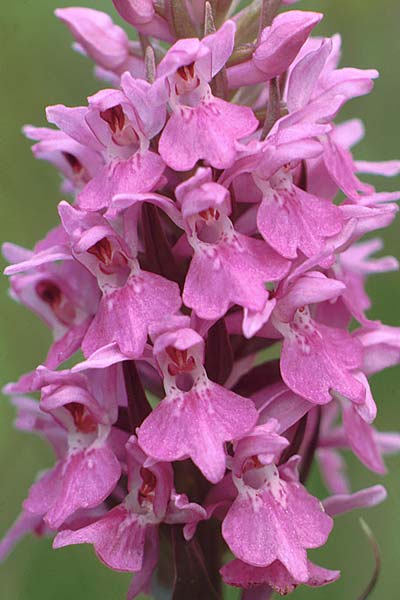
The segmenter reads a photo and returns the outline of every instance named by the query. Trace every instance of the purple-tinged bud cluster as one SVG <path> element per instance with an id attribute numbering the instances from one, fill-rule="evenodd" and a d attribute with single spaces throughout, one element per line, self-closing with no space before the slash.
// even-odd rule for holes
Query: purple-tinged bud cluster
<path id="1" fill-rule="evenodd" d="M 112 569 L 134 573 L 128 600 L 152 589 L 157 578 L 173 591 L 173 600 L 220 598 L 222 582 L 242 588 L 246 600 L 288 593 L 298 585 L 323 586 L 340 576 L 309 561 L 306 550 L 324 545 L 334 524 L 332 517 L 355 508 L 373 506 L 386 498 L 382 485 L 351 493 L 341 449 L 348 447 L 369 470 L 384 474 L 383 453 L 400 451 L 400 433 L 378 432 L 373 426 L 377 409 L 366 377 L 400 361 L 400 329 L 368 319 L 367 275 L 398 269 L 395 258 L 372 256 L 382 248 L 378 238 L 361 241 L 362 235 L 392 224 L 400 192 L 380 193 L 357 177 L 361 172 L 390 176 L 400 173 L 400 160 L 375 163 L 354 160 L 350 149 L 364 135 L 361 121 L 334 122 L 344 103 L 371 90 L 377 71 L 338 67 L 341 38 L 309 37 L 322 14 L 295 10 L 278 13 L 280 1 L 265 0 L 235 13 L 237 2 L 113 0 L 118 13 L 139 32 L 134 41 L 102 11 L 68 7 L 55 12 L 76 39 L 76 48 L 95 62 L 97 75 L 111 86 L 89 97 L 86 107 L 49 106 L 46 114 L 51 128 L 24 127 L 36 157 L 53 163 L 63 176 L 62 191 L 73 198 L 58 205 L 61 223 L 30 251 L 6 242 L 4 248 L 12 296 L 37 314 L 50 328 L 55 338 L 42 365 L 5 388 L 17 410 L 16 428 L 39 434 L 51 444 L 56 458 L 53 468 L 39 474 L 30 489 L 21 514 L 0 544 L 0 558 L 27 532 L 54 535 L 54 548 L 81 543 L 92 544 L 99 559 Z M 321 502 L 306 489 L 308 473 L 317 462 L 329 496 Z M 223 565 L 227 549 L 234 557 Z"/>

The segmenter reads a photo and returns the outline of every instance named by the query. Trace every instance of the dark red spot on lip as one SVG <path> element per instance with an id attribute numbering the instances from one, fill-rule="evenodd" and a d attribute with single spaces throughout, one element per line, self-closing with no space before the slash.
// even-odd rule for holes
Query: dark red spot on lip
<path id="1" fill-rule="evenodd" d="M 36 285 L 36 292 L 40 299 L 48 304 L 53 308 L 61 304 L 62 298 L 62 293 L 59 287 L 53 282 L 49 280 L 40 280 Z"/>
<path id="2" fill-rule="evenodd" d="M 115 106 L 100 112 L 100 117 L 109 125 L 111 129 L 114 134 L 123 129 L 125 124 L 125 116 L 121 105 L 119 104 Z"/>
<path id="3" fill-rule="evenodd" d="M 86 408 L 83 404 L 74 402 L 63 405 L 70 413 L 74 421 L 75 426 L 80 432 L 85 433 L 94 433 L 97 429 L 97 424 L 93 418 L 88 412 Z"/>
<path id="4" fill-rule="evenodd" d="M 110 241 L 105 237 L 97 242 L 87 250 L 88 253 L 94 255 L 101 262 L 106 265 L 109 265 L 112 261 L 112 247 Z"/>
<path id="5" fill-rule="evenodd" d="M 143 500 L 153 497 L 157 482 L 157 478 L 151 470 L 143 467 L 140 467 L 140 475 L 142 478 L 142 485 L 139 491 L 139 500 L 140 504 Z"/>
<path id="6" fill-rule="evenodd" d="M 39 298 L 44 302 L 49 305 L 54 314 L 61 323 L 69 327 L 73 322 L 76 316 L 76 312 L 73 304 L 63 293 L 59 286 L 51 280 L 44 279 L 36 283 L 35 290 Z"/>
<path id="7" fill-rule="evenodd" d="M 68 152 L 62 152 L 62 154 L 69 165 L 72 171 L 74 180 L 79 184 L 86 183 L 90 180 L 90 176 L 88 172 L 87 172 L 85 168 L 76 156 Z"/>
<path id="8" fill-rule="evenodd" d="M 177 70 L 178 75 L 185 81 L 189 81 L 189 80 L 194 78 L 195 74 L 195 70 L 194 63 L 191 63 L 191 64 L 179 67 Z"/>
<path id="9" fill-rule="evenodd" d="M 218 210 L 212 207 L 205 210 L 199 212 L 199 215 L 205 220 L 218 220 L 220 216 L 220 214 Z"/>
<path id="10" fill-rule="evenodd" d="M 166 348 L 166 352 L 170 358 L 173 362 L 168 365 L 168 370 L 171 375 L 175 376 L 178 374 L 191 372 L 195 366 L 195 361 L 193 357 L 188 355 L 188 350 L 179 350 L 171 346 Z"/>
<path id="11" fill-rule="evenodd" d="M 263 467 L 263 465 L 258 458 L 259 457 L 255 455 L 250 457 L 249 457 L 246 461 L 243 467 L 243 473 L 244 473 L 252 469 L 256 469 Z"/>
<path id="12" fill-rule="evenodd" d="M 75 174 L 81 174 L 84 170 L 84 168 L 82 164 L 78 159 L 77 157 L 72 154 L 68 152 L 63 152 L 62 154 L 67 161 L 70 166 Z"/>

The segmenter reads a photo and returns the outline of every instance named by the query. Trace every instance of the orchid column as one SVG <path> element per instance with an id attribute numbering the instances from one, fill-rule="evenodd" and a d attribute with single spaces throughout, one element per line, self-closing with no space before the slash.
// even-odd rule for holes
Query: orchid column
<path id="1" fill-rule="evenodd" d="M 127 600 L 146 593 L 157 599 L 162 588 L 175 600 L 223 598 L 223 583 L 240 588 L 243 600 L 255 600 L 293 591 L 298 585 L 321 586 L 335 582 L 341 573 L 311 562 L 307 550 L 325 545 L 338 514 L 382 502 L 387 494 L 381 485 L 353 491 L 347 474 L 344 449 L 350 449 L 371 472 L 385 473 L 383 454 L 400 450 L 400 434 L 375 430 L 376 406 L 367 377 L 400 361 L 400 329 L 369 319 L 370 301 L 365 290 L 367 275 L 398 269 L 396 258 L 373 255 L 382 249 L 380 239 L 362 236 L 393 223 L 400 193 L 379 192 L 357 177 L 361 172 L 390 176 L 400 174 L 400 161 L 377 162 L 355 161 L 351 149 L 364 135 L 360 120 L 340 121 L 340 111 L 347 101 L 371 91 L 377 71 L 339 67 L 341 38 L 310 37 L 323 14 L 284 8 L 278 0 L 255 1 L 240 10 L 231 0 L 156 1 L 114 0 L 114 6 L 127 23 L 126 32 L 102 12 L 83 8 L 62 8 L 55 12 L 73 34 L 76 48 L 95 62 L 95 72 L 105 87 L 90 97 L 86 106 L 70 107 L 59 104 L 47 108 L 48 128 L 24 127 L 36 157 L 49 161 L 61 172 L 60 223 L 31 250 L 4 243 L 12 297 L 34 311 L 52 331 L 53 341 L 46 357 L 38 357 L 39 366 L 5 388 L 17 410 L 16 427 L 45 437 L 54 450 L 55 464 L 35 477 L 18 519 L 0 543 L 0 557 L 5 557 L 20 537 L 31 532 L 53 537 L 54 548 L 87 542 L 109 568 L 133 574 Z M 320 469 L 327 497 L 319 499 L 309 483 L 310 468 Z"/>

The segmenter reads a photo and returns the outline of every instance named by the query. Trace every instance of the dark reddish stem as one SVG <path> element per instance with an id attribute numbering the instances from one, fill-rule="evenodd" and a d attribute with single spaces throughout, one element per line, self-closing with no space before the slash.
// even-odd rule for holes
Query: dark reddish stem
<path id="1" fill-rule="evenodd" d="M 175 572 L 174 587 L 172 596 L 172 600 L 218 600 L 219 596 L 211 583 L 204 560 L 203 553 L 199 544 L 195 538 L 188 542 L 184 539 L 181 526 L 171 526 L 172 542 Z"/>
<path id="2" fill-rule="evenodd" d="M 303 441 L 304 435 L 306 428 L 307 418 L 307 414 L 305 414 L 298 423 L 292 440 L 290 444 L 283 453 L 281 457 L 280 463 L 283 464 L 289 460 L 293 455 L 297 454 Z"/>
<path id="3" fill-rule="evenodd" d="M 234 392 L 244 396 L 248 397 L 265 387 L 274 383 L 280 380 L 280 363 L 279 359 L 274 359 L 255 367 L 243 376 L 240 379 L 234 388 Z"/>
<path id="4" fill-rule="evenodd" d="M 313 462 L 316 450 L 318 445 L 320 429 L 321 417 L 321 407 L 317 405 L 316 409 L 317 413 L 317 417 L 311 439 L 304 453 L 300 468 L 300 481 L 304 485 L 308 478 Z"/>
<path id="5" fill-rule="evenodd" d="M 182 283 L 182 279 L 165 232 L 165 228 L 162 224 L 158 208 L 151 204 L 147 203 L 143 206 L 142 215 L 143 234 L 146 251 L 146 256 L 148 263 L 146 266 L 152 272 L 162 275 L 170 280 Z"/>
<path id="6" fill-rule="evenodd" d="M 233 366 L 233 353 L 224 319 L 220 319 L 209 330 L 206 343 L 206 356 L 205 365 L 208 376 L 217 383 L 223 385 L 229 376 Z"/>
<path id="7" fill-rule="evenodd" d="M 152 409 L 148 401 L 143 387 L 134 361 L 130 360 L 122 363 L 126 389 L 128 406 L 128 418 L 131 432 L 134 433 L 136 429 L 150 413 Z"/>

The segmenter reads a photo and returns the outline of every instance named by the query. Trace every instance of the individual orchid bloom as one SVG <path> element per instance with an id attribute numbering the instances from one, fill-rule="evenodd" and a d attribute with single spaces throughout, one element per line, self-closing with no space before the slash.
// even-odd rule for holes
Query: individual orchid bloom
<path id="1" fill-rule="evenodd" d="M 123 19 L 132 25 L 142 34 L 156 37 L 164 41 L 170 42 L 174 40 L 174 36 L 166 19 L 161 15 L 157 13 L 157 3 L 152 0 L 113 0 L 114 6 Z"/>
<path id="2" fill-rule="evenodd" d="M 320 22 L 323 17 L 321 13 L 294 10 L 277 15 L 270 26 L 264 28 L 250 60 L 243 62 L 228 69 L 228 84 L 230 88 L 237 88 L 242 86 L 265 82 L 285 72 L 293 61 L 313 29 Z"/>
<path id="3" fill-rule="evenodd" d="M 370 256 L 383 248 L 381 239 L 376 238 L 358 244 L 354 244 L 337 256 L 336 261 L 332 268 L 335 278 L 347 285 L 344 291 L 334 304 L 329 302 L 320 305 L 322 310 L 318 310 L 318 318 L 323 317 L 324 322 L 334 323 L 337 315 L 343 314 L 343 322 L 346 328 L 353 315 L 360 323 L 370 327 L 372 322 L 366 317 L 365 313 L 371 306 L 371 302 L 365 290 L 365 279 L 372 274 L 398 270 L 398 261 L 393 257 L 389 256 L 376 258 Z"/>
<path id="4" fill-rule="evenodd" d="M 49 255 L 47 261 L 35 266 L 35 259 L 45 250 L 51 250 L 51 239 L 49 238 L 36 246 L 35 250 L 29 251 L 7 243 L 3 247 L 4 256 L 13 264 L 8 268 L 12 274 L 10 278 L 11 293 L 16 300 L 26 306 L 40 317 L 53 332 L 54 341 L 48 353 L 45 363 L 49 368 L 56 368 L 78 350 L 97 308 L 99 297 L 95 279 L 83 268 L 67 255 L 67 260 L 60 262 L 53 262 L 54 256 Z M 53 237 L 59 234 L 55 230 Z"/>
<path id="5" fill-rule="evenodd" d="M 287 100 L 289 112 L 293 112 L 306 106 L 307 102 L 311 102 L 328 91 L 333 92 L 337 95 L 344 95 L 349 99 L 356 96 L 358 92 L 367 94 L 372 85 L 371 80 L 378 76 L 378 72 L 373 69 L 361 70 L 363 69 L 346 68 L 338 69 L 341 50 L 341 37 L 336 35 L 331 38 L 319 38 L 309 39 L 303 47 L 297 58 L 290 67 L 287 91 Z M 300 78 L 305 77 L 304 84 L 300 91 Z"/>
<path id="6" fill-rule="evenodd" d="M 398 433 L 392 432 L 380 432 L 371 426 L 364 426 L 364 432 L 358 426 L 358 432 L 366 433 L 365 439 L 361 439 L 356 430 L 353 445 L 350 444 L 349 437 L 344 428 L 336 424 L 339 408 L 334 404 L 329 412 L 327 407 L 323 407 L 319 439 L 319 446 L 316 452 L 320 470 L 326 487 L 330 492 L 346 499 L 350 493 L 350 486 L 349 475 L 346 463 L 341 452 L 342 449 L 356 448 L 358 458 L 371 470 L 380 474 L 385 473 L 385 467 L 382 456 L 386 455 L 398 454 L 400 450 L 400 438 Z M 362 448 L 360 442 L 355 446 L 357 439 L 365 445 L 362 454 L 358 452 L 358 448 Z M 351 510 L 352 502 L 350 497 L 349 510 Z M 356 420 L 355 427 L 359 425 Z"/>
<path id="7" fill-rule="evenodd" d="M 186 171 L 192 169 L 198 160 L 202 159 L 212 166 L 219 169 L 230 167 L 236 156 L 235 142 L 253 133 L 258 126 L 258 122 L 250 108 L 230 103 L 213 95 L 210 86 L 211 80 L 223 69 L 233 50 L 235 30 L 233 21 L 227 21 L 217 32 L 199 40 L 195 38 L 179 40 L 172 46 L 158 67 L 156 87 L 164 86 L 171 112 L 160 138 L 159 152 L 168 166 L 178 171 Z"/>
<path id="8" fill-rule="evenodd" d="M 377 408 L 370 389 L 368 381 L 363 373 L 358 372 L 354 375 L 364 386 L 366 392 L 364 402 L 357 404 L 351 403 L 348 399 L 343 397 L 339 393 L 338 398 L 342 408 L 342 412 L 343 432 L 349 445 L 354 453 L 360 460 L 365 465 L 372 471 L 382 474 L 386 473 L 386 468 L 382 459 L 382 454 L 372 426 L 377 414 Z"/>
<path id="9" fill-rule="evenodd" d="M 356 175 L 356 168 L 350 151 L 335 143 L 333 139 L 327 136 L 324 141 L 324 154 L 323 154 L 325 166 L 330 176 L 340 189 L 343 191 L 347 198 L 357 203 L 361 193 L 367 196 L 375 191 L 373 186 L 363 183 Z"/>
<path id="10" fill-rule="evenodd" d="M 96 277 L 102 293 L 99 307 L 82 343 L 83 352 L 87 357 L 100 348 L 112 342 L 117 342 L 119 349 L 129 357 L 140 357 L 143 351 L 150 324 L 158 319 L 175 313 L 182 306 L 178 285 L 159 275 L 142 270 L 136 256 L 136 249 L 131 249 L 102 216 L 94 213 L 86 213 L 72 207 L 63 201 L 59 209 L 64 228 L 70 236 L 73 255 L 81 263 Z M 159 293 L 153 294 L 157 287 Z"/>
<path id="11" fill-rule="evenodd" d="M 325 543 L 332 527 L 332 519 L 325 514 L 319 501 L 308 493 L 298 480 L 297 467 L 299 457 L 295 457 L 278 468 L 277 463 L 283 448 L 288 442 L 274 431 L 274 422 L 264 425 L 264 436 L 259 435 L 239 440 L 235 449 L 240 455 L 240 459 L 234 467 L 232 477 L 237 490 L 237 496 L 227 513 L 222 526 L 222 534 L 232 552 L 240 560 L 256 567 L 267 567 L 277 560 L 281 562 L 293 578 L 303 583 L 308 581 L 309 575 L 306 549 L 320 546 Z"/>
<path id="12" fill-rule="evenodd" d="M 209 380 L 204 367 L 204 340 L 198 333 L 189 327 L 188 318 L 180 317 L 153 330 L 155 356 L 163 375 L 166 396 L 144 421 L 139 430 L 138 435 L 139 444 L 147 454 L 157 460 L 171 461 L 184 459 L 190 457 L 209 481 L 215 483 L 221 480 L 225 473 L 226 463 L 225 443 L 251 430 L 257 419 L 258 414 L 252 402 Z M 158 443 L 161 436 L 163 444 Z"/>
<path id="13" fill-rule="evenodd" d="M 289 268 L 289 262 L 282 258 L 261 240 L 242 235 L 236 231 L 229 217 L 231 210 L 229 193 L 225 187 L 213 182 L 210 169 L 199 169 L 195 176 L 178 186 L 176 190 L 176 194 L 185 224 L 187 239 L 194 252 L 186 278 L 183 294 L 184 303 L 195 311 L 198 316 L 205 319 L 217 319 L 223 316 L 232 304 L 238 304 L 249 311 L 260 312 L 268 302 L 268 292 L 265 286 L 266 282 L 277 281 L 284 277 Z"/>
<path id="14" fill-rule="evenodd" d="M 129 41 L 128 36 L 122 28 L 114 24 L 111 18 L 104 12 L 92 9 L 79 7 L 71 7 L 60 9 L 56 9 L 55 14 L 70 30 L 76 41 L 77 49 L 90 57 L 102 70 L 119 76 L 126 71 L 131 72 L 133 76 L 144 78 L 145 70 L 143 58 L 135 55 L 132 51 L 133 43 Z"/>
<path id="15" fill-rule="evenodd" d="M 157 533 L 157 526 L 165 516 L 172 486 L 172 469 L 170 464 L 156 463 L 149 468 L 143 466 L 146 458 L 133 437 L 127 442 L 128 488 L 128 493 L 123 502 L 104 515 L 101 519 L 82 530 L 74 531 L 62 531 L 56 538 L 54 544 L 56 548 L 75 543 L 93 543 L 98 557 L 108 566 L 122 571 L 135 572 L 141 570 L 144 560 L 151 560 L 151 557 L 144 557 L 146 536 L 151 540 Z"/>
<path id="16" fill-rule="evenodd" d="M 265 82 L 284 73 L 293 61 L 315 26 L 320 22 L 323 17 L 321 13 L 302 11 L 291 11 L 277 15 L 270 26 L 264 28 L 250 60 L 243 62 L 228 69 L 227 74 L 229 87 L 233 88 Z"/>
<path id="17" fill-rule="evenodd" d="M 43 519 L 43 515 L 38 515 L 23 509 L 13 524 L 0 541 L 0 562 L 7 558 L 19 541 L 26 536 L 32 534 L 38 537 L 49 537 L 54 535 L 54 532 Z M 67 519 L 63 526 L 73 529 L 82 527 L 89 524 L 100 516 L 105 511 L 101 506 L 94 509 L 83 509 L 76 511 L 73 516 Z"/>
<path id="18" fill-rule="evenodd" d="M 355 403 L 362 403 L 365 397 L 365 386 L 353 376 L 352 371 L 360 367 L 362 362 L 362 348 L 359 342 L 345 330 L 327 326 L 314 320 L 309 305 L 338 297 L 345 288 L 344 283 L 328 278 L 319 272 L 309 272 L 292 283 L 281 288 L 281 297 L 277 299 L 277 304 L 272 315 L 272 324 L 284 336 L 280 362 L 282 377 L 287 386 L 298 395 L 318 404 L 325 404 L 332 399 L 331 391 L 335 390 Z"/>
<path id="19" fill-rule="evenodd" d="M 339 187 L 329 173 L 323 155 L 314 159 L 312 158 L 307 160 L 307 184 L 309 191 L 319 196 L 334 199 L 339 189 Z M 330 133 L 330 136 L 335 144 L 349 153 L 350 149 L 363 139 L 365 132 L 363 124 L 359 119 L 352 119 L 334 126 Z M 351 158 L 353 173 L 365 173 L 391 177 L 399 173 L 400 165 L 400 161 L 386 161 L 380 162 L 358 161 Z M 363 196 L 361 201 L 365 202 L 365 196 Z M 359 203 L 360 198 L 356 199 Z"/>
<path id="20" fill-rule="evenodd" d="M 280 561 L 275 561 L 266 567 L 257 567 L 245 563 L 236 558 L 224 566 L 220 571 L 225 583 L 245 589 L 254 590 L 266 593 L 269 588 L 282 595 L 290 593 L 301 583 L 294 578 Z M 375 506 L 386 498 L 386 491 L 382 486 L 378 485 L 352 494 L 339 494 L 325 499 L 323 505 L 327 513 L 332 516 L 367 506 Z M 337 580 L 340 575 L 339 571 L 333 571 L 317 566 L 308 559 L 307 564 L 309 577 L 305 585 L 313 587 L 319 587 Z"/>
<path id="21" fill-rule="evenodd" d="M 79 194 L 78 203 L 84 210 L 100 210 L 107 208 L 113 196 L 120 193 L 133 193 L 151 191 L 160 180 L 165 166 L 160 157 L 148 149 L 150 139 L 156 135 L 163 125 L 165 110 L 159 98 L 152 90 L 150 85 L 142 80 L 135 80 L 126 72 L 121 80 L 122 90 L 103 90 L 89 98 L 89 107 L 70 108 L 60 105 L 48 107 L 47 112 L 48 120 L 56 125 L 63 131 L 81 144 L 102 154 L 106 164 Z"/>
<path id="22" fill-rule="evenodd" d="M 32 151 L 36 158 L 48 161 L 54 165 L 64 177 L 63 190 L 69 193 L 77 193 L 94 177 L 103 166 L 104 162 L 99 153 L 75 141 L 63 132 L 48 128 L 39 128 L 28 125 L 23 128 L 25 134 L 28 138 L 38 141 L 32 147 Z"/>
<path id="23" fill-rule="evenodd" d="M 109 379 L 115 380 L 116 374 L 115 368 L 106 371 L 72 375 L 68 371 L 60 372 L 52 372 L 43 367 L 38 369 L 38 386 L 42 392 L 40 406 L 41 410 L 50 414 L 67 433 L 67 453 L 57 463 L 54 468 L 47 472 L 31 487 L 29 495 L 23 507 L 31 513 L 44 515 L 44 520 L 52 529 L 56 529 L 79 508 L 93 508 L 102 503 L 113 490 L 121 474 L 120 464 L 109 444 L 111 428 L 117 417 L 117 402 L 109 393 L 113 386 Z"/>
<path id="24" fill-rule="evenodd" d="M 66 454 L 68 446 L 66 430 L 59 425 L 50 414 L 41 410 L 38 401 L 28 396 L 15 395 L 10 399 L 17 411 L 17 416 L 14 424 L 17 429 L 21 431 L 37 434 L 50 444 L 57 458 L 61 461 Z M 31 512 L 23 508 L 21 512 L 13 524 L 0 541 L 0 563 L 10 554 L 17 543 L 24 537 L 32 533 L 38 536 L 51 535 L 52 531 L 48 525 L 43 519 L 46 513 L 46 508 L 44 505 L 41 513 Z M 8 391 L 7 385 L 4 394 L 13 393 Z"/>
<path id="25" fill-rule="evenodd" d="M 324 149 L 318 139 L 329 131 L 330 126 L 315 124 L 300 124 L 276 130 L 263 142 L 253 141 L 240 149 L 240 155 L 236 163 L 221 176 L 221 183 L 228 185 L 233 181 L 236 199 L 242 202 L 255 204 L 240 217 L 237 224 L 239 229 L 251 233 L 260 232 L 268 243 L 281 255 L 292 259 L 296 257 L 299 250 L 308 257 L 323 253 L 331 237 L 337 236 L 341 232 L 345 220 L 339 208 L 329 200 L 310 194 L 304 190 L 305 157 L 310 159 L 320 156 Z M 245 180 L 242 187 L 235 185 L 245 173 L 251 177 Z"/>
<path id="26" fill-rule="evenodd" d="M 307 179 L 307 189 L 314 194 L 329 199 L 334 200 L 339 190 L 337 185 L 330 176 L 326 168 L 324 159 L 322 154 L 317 157 L 308 159 L 306 163 Z M 363 139 L 365 134 L 365 129 L 361 119 L 350 119 L 350 120 L 335 124 L 330 131 L 330 135 L 336 143 L 347 150 L 349 150 Z"/>
<path id="27" fill-rule="evenodd" d="M 137 573 L 133 581 L 129 594 L 130 599 L 148 590 L 151 576 L 158 559 L 158 526 L 162 521 L 172 524 L 189 522 L 205 512 L 199 505 L 188 502 L 187 497 L 178 495 L 173 488 L 173 472 L 170 463 L 154 462 L 146 466 L 147 456 L 140 448 L 134 435 L 127 442 L 128 493 L 123 501 L 89 526 L 74 531 L 66 530 L 59 532 L 55 539 L 53 547 L 58 548 L 73 544 L 91 543 L 100 559 L 109 567 L 121 571 Z"/>
<path id="28" fill-rule="evenodd" d="M 330 40 L 324 40 L 320 46 L 304 56 L 294 67 L 289 76 L 285 100 L 290 115 L 281 120 L 279 127 L 290 126 L 303 120 L 318 119 L 319 121 L 334 118 L 344 103 L 353 98 L 371 92 L 373 81 L 378 75 L 377 71 L 346 68 L 336 70 L 334 57 L 337 50 Z M 359 169 L 353 159 L 347 144 L 343 145 L 334 129 L 331 133 L 321 137 L 324 148 L 322 160 L 311 161 L 310 179 L 325 182 L 323 186 L 336 186 L 336 190 L 341 189 L 352 202 L 359 202 L 360 195 L 368 195 L 374 192 L 373 186 L 360 181 L 356 174 Z M 382 166 L 380 170 L 386 173 L 396 172 L 399 166 L 394 163 Z"/>
<path id="29" fill-rule="evenodd" d="M 302 121 L 321 122 L 332 121 L 342 106 L 350 99 L 369 93 L 372 88 L 374 79 L 378 77 L 378 72 L 373 69 L 367 70 L 348 68 L 336 69 L 340 50 L 340 38 L 335 36 L 331 39 L 309 40 L 312 44 L 304 44 L 304 52 L 293 65 L 289 72 L 288 81 L 283 98 L 289 114 L 281 119 L 278 127 L 286 127 Z"/>
<path id="30" fill-rule="evenodd" d="M 376 407 L 365 376 L 358 375 L 366 388 L 366 399 L 364 403 L 359 405 L 352 404 L 346 399 L 339 396 L 339 404 L 335 404 L 323 408 L 320 430 L 320 438 L 318 454 L 321 458 L 321 465 L 329 488 L 336 493 L 343 493 L 349 491 L 344 466 L 340 457 L 337 453 L 337 449 L 350 447 L 359 460 L 370 470 L 383 475 L 387 471 L 382 458 L 383 451 L 380 446 L 372 423 L 376 414 Z M 339 410 L 342 414 L 342 424 L 338 424 Z M 330 469 L 330 474 L 326 473 L 326 468 Z"/>
<path id="31" fill-rule="evenodd" d="M 296 257 L 299 249 L 307 258 L 323 253 L 327 239 L 339 233 L 342 229 L 344 220 L 339 208 L 330 201 L 310 194 L 294 184 L 290 164 L 282 168 L 266 181 L 262 178 L 262 170 L 260 169 L 254 172 L 253 177 L 263 196 L 257 215 L 257 223 L 259 231 L 268 244 L 283 256 L 292 259 Z"/>

